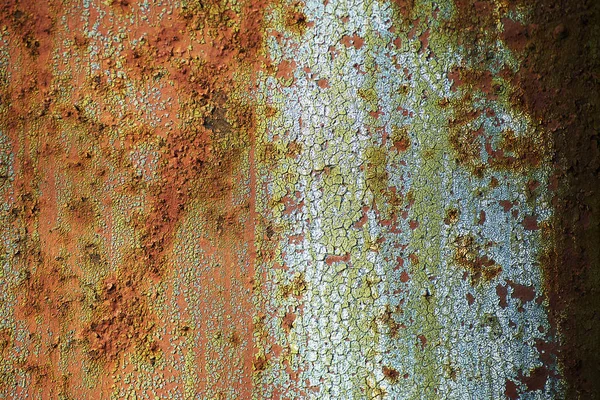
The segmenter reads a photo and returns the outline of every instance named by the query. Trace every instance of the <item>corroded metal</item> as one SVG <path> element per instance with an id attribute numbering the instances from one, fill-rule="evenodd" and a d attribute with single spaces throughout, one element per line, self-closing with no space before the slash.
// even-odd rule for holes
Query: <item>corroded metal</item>
<path id="1" fill-rule="evenodd" d="M 591 88 L 598 89 L 598 7 L 592 2 L 429 0 L 264 2 L 227 0 L 162 2 L 110 0 L 74 2 L 7 1 L 0 15 L 0 163 L 1 217 L 0 398 L 32 398 L 377 399 L 594 398 L 598 393 L 599 278 L 598 263 L 598 99 Z"/>

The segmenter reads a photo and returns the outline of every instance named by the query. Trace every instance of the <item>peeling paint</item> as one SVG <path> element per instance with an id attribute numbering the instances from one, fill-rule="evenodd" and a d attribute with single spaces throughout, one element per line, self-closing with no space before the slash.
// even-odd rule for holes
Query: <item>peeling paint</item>
<path id="1" fill-rule="evenodd" d="M 593 2 L 426 0 L 363 2 L 359 0 L 291 1 L 87 1 L 77 2 L 7 1 L 0 13 L 0 278 L 0 398 L 185 398 L 230 399 L 594 398 L 598 391 L 598 250 L 598 101 L 593 93 L 598 84 L 598 6 Z"/>

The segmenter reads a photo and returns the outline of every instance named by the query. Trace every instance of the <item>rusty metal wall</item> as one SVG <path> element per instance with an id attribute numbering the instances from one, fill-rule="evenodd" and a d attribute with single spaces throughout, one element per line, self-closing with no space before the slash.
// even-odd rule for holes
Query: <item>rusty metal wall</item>
<path id="1" fill-rule="evenodd" d="M 593 1 L 356 0 L 292 1 L 237 0 L 185 1 L 4 1 L 0 13 L 0 262 L 0 398 L 345 399 L 590 399 L 600 396 L 599 150 L 599 5 Z"/>

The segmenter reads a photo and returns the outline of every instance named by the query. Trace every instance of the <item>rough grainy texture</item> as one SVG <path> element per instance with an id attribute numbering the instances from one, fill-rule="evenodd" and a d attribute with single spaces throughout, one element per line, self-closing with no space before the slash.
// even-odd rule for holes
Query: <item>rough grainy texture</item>
<path id="1" fill-rule="evenodd" d="M 3 0 L 0 19 L 0 398 L 343 399 L 600 399 L 600 320 L 599 81 L 599 3 L 593 0 L 393 1 L 323 0 L 48 1 Z"/>

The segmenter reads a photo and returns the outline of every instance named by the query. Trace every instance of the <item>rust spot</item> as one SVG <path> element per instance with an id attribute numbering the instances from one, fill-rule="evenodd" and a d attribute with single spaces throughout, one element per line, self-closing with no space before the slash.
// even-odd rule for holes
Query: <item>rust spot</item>
<path id="1" fill-rule="evenodd" d="M 454 255 L 454 262 L 465 269 L 470 274 L 470 281 L 473 286 L 481 280 L 488 282 L 498 276 L 502 270 L 501 266 L 497 264 L 494 260 L 485 255 L 482 255 L 482 250 L 481 246 L 477 244 L 474 237 L 470 235 L 459 235 L 454 241 L 455 252 Z"/>
<path id="2" fill-rule="evenodd" d="M 504 212 L 508 212 L 512 208 L 515 203 L 507 200 L 500 200 L 498 202 L 501 207 L 503 207 Z"/>
<path id="3" fill-rule="evenodd" d="M 398 381 L 400 374 L 397 370 L 391 367 L 383 366 L 382 371 L 385 377 L 393 383 L 395 383 Z"/>
<path id="4" fill-rule="evenodd" d="M 147 297 L 143 290 L 148 289 L 148 283 L 144 276 L 143 269 L 134 265 L 140 262 L 138 258 L 132 257 L 128 262 L 133 264 L 115 276 L 104 280 L 98 290 L 98 299 L 91 305 L 94 309 L 92 319 L 79 335 L 85 339 L 88 354 L 94 359 L 98 359 L 104 362 L 115 362 L 121 353 L 134 349 L 142 351 L 147 347 L 151 349 L 154 354 L 158 349 L 150 334 L 155 324 L 147 302 Z M 152 354 L 154 360 L 156 355 Z"/>
<path id="5" fill-rule="evenodd" d="M 534 300 L 535 296 L 535 288 L 532 286 L 527 286 L 516 283 L 510 280 L 507 280 L 508 285 L 512 288 L 512 292 L 511 297 L 521 300 L 524 303 L 526 303 Z"/>
<path id="6" fill-rule="evenodd" d="M 489 71 L 480 71 L 471 69 L 456 67 L 448 73 L 448 78 L 453 81 L 451 90 L 455 91 L 459 88 L 468 89 L 469 92 L 475 91 L 479 91 L 486 95 L 486 97 L 492 100 L 496 98 L 496 92 L 499 88 L 493 82 L 493 74 Z"/>
<path id="7" fill-rule="evenodd" d="M 458 103 L 454 110 L 454 116 L 449 122 L 449 142 L 453 150 L 458 164 L 467 168 L 476 176 L 481 177 L 486 169 L 497 171 L 513 171 L 525 173 L 539 166 L 543 160 L 549 159 L 550 155 L 549 138 L 546 131 L 535 129 L 517 136 L 511 129 L 503 132 L 499 140 L 492 137 L 484 128 L 482 124 L 476 124 L 477 128 L 472 128 L 475 120 L 482 114 L 482 110 L 478 110 L 469 105 L 470 94 L 466 94 Z M 482 152 L 487 153 L 487 162 L 482 161 Z"/>
<path id="8" fill-rule="evenodd" d="M 456 12 L 450 20 L 444 22 L 443 28 L 448 34 L 456 37 L 458 44 L 464 46 L 469 58 L 478 59 L 478 51 L 482 48 L 491 48 L 498 35 L 496 31 L 496 20 L 494 17 L 494 3 L 476 0 L 455 0 L 454 4 L 456 8 Z"/>
<path id="9" fill-rule="evenodd" d="M 525 230 L 532 231 L 534 231 L 539 229 L 537 218 L 535 215 L 528 215 L 523 218 L 523 219 L 521 223 Z"/>
<path id="10" fill-rule="evenodd" d="M 504 393 L 507 397 L 508 398 L 512 400 L 516 400 L 519 398 L 519 394 L 518 387 L 514 382 L 510 380 L 506 380 L 505 387 L 505 391 Z"/>
<path id="11" fill-rule="evenodd" d="M 329 83 L 327 79 L 319 79 L 317 82 L 317 84 L 320 88 L 324 89 L 329 88 Z"/>
<path id="12" fill-rule="evenodd" d="M 424 349 L 427 344 L 427 338 L 422 334 L 418 335 L 417 336 L 417 340 L 418 338 L 421 349 Z"/>
<path id="13" fill-rule="evenodd" d="M 496 177 L 492 177 L 490 181 L 490 186 L 491 188 L 495 188 L 499 186 L 499 182 L 497 178 Z"/>
<path id="14" fill-rule="evenodd" d="M 365 41 L 364 39 L 357 35 L 351 35 L 353 36 L 345 35 L 341 38 L 341 42 L 345 47 L 350 48 L 348 47 L 353 47 L 358 50 L 359 49 L 364 45 Z"/>
<path id="15" fill-rule="evenodd" d="M 325 263 L 328 265 L 331 265 L 335 263 L 343 262 L 348 263 L 350 260 L 351 253 L 346 253 L 345 255 L 341 256 L 331 255 L 327 255 L 325 259 Z"/>
<path id="16" fill-rule="evenodd" d="M 470 167 L 474 174 L 478 176 L 482 176 L 481 149 L 482 145 L 480 139 L 483 133 L 483 127 L 473 130 L 466 125 L 474 120 L 479 116 L 480 112 L 472 109 L 459 108 L 453 119 L 449 121 L 449 142 L 455 154 L 456 160 L 459 165 Z"/>
<path id="17" fill-rule="evenodd" d="M 405 283 L 409 281 L 410 279 L 410 277 L 406 271 L 402 271 L 400 275 L 400 281 L 403 283 Z"/>
<path id="18" fill-rule="evenodd" d="M 285 331 L 289 333 L 291 330 L 293 326 L 296 317 L 295 313 L 287 312 L 284 317 L 282 321 L 282 325 Z"/>
<path id="19" fill-rule="evenodd" d="M 391 140 L 395 149 L 399 152 L 403 152 L 407 150 L 410 146 L 410 138 L 408 133 L 408 129 L 405 127 L 401 127 L 393 126 L 392 131 Z"/>
<path id="20" fill-rule="evenodd" d="M 302 145 L 296 141 L 293 141 L 288 144 L 287 154 L 286 154 L 288 157 L 295 158 L 299 156 L 301 154 L 302 150 Z"/>
<path id="21" fill-rule="evenodd" d="M 479 225 L 483 225 L 485 223 L 486 219 L 486 214 L 484 210 L 481 210 L 479 214 L 479 219 L 478 217 L 477 224 Z"/>
<path id="22" fill-rule="evenodd" d="M 518 51 L 522 51 L 525 47 L 528 41 L 529 33 L 529 27 L 522 24 L 520 22 L 514 21 L 508 18 L 502 18 L 501 22 L 502 22 L 504 29 L 501 36 L 507 45 L 513 50 Z"/>
<path id="23" fill-rule="evenodd" d="M 292 295 L 300 298 L 307 289 L 307 284 L 303 274 L 298 272 L 294 277 L 290 283 L 281 286 L 281 295 L 284 297 L 288 297 Z"/>
<path id="24" fill-rule="evenodd" d="M 543 160 L 549 159 L 549 149 L 548 144 L 549 138 L 543 131 L 537 130 L 518 136 L 511 130 L 507 130 L 503 132 L 501 140 L 495 149 L 492 145 L 490 138 L 486 138 L 485 149 L 489 157 L 489 163 L 491 167 L 497 170 L 506 170 L 525 171 L 539 166 Z"/>
<path id="25" fill-rule="evenodd" d="M 472 305 L 474 303 L 475 299 L 475 298 L 471 293 L 467 293 L 466 296 L 466 300 L 467 298 L 468 305 Z"/>
<path id="26" fill-rule="evenodd" d="M 5 350 L 11 346 L 12 340 L 13 335 L 10 329 L 6 328 L 2 328 L 1 330 L 0 328 L 0 354 L 4 354 Z"/>
<path id="27" fill-rule="evenodd" d="M 414 0 L 394 0 L 392 3 L 403 18 L 403 23 L 406 19 L 406 23 L 408 23 L 408 21 L 411 17 L 414 6 Z"/>
<path id="28" fill-rule="evenodd" d="M 451 208 L 446 210 L 446 214 L 444 219 L 444 223 L 447 225 L 452 225 L 456 223 L 458 221 L 459 213 L 458 209 L 454 208 Z"/>
<path id="29" fill-rule="evenodd" d="M 406 328 L 406 326 L 397 322 L 394 317 L 394 313 L 390 305 L 387 304 L 384 312 L 381 318 L 382 322 L 386 325 L 389 331 L 389 335 L 393 338 L 398 337 L 400 329 Z M 398 305 L 395 310 L 401 310 Z"/>
<path id="30" fill-rule="evenodd" d="M 507 287 L 499 284 L 496 287 L 496 294 L 498 295 L 499 299 L 499 303 L 500 307 L 504 309 L 508 306 L 507 298 L 508 294 L 508 290 Z"/>
<path id="31" fill-rule="evenodd" d="M 419 265 L 419 259 L 416 253 L 411 253 L 408 258 L 409 258 L 410 262 L 414 265 Z"/>
<path id="32" fill-rule="evenodd" d="M 527 386 L 527 391 L 531 391 L 542 390 L 545 386 L 548 378 L 550 374 L 546 367 L 537 367 L 530 371 L 529 376 L 526 376 L 521 373 L 519 373 L 518 379 Z"/>
<path id="33" fill-rule="evenodd" d="M 419 40 L 421 44 L 421 47 L 419 51 L 421 53 L 423 53 L 428 49 L 429 43 L 430 29 L 428 28 L 419 36 Z"/>
<path id="34" fill-rule="evenodd" d="M 253 365 L 253 370 L 256 372 L 261 372 L 265 371 L 268 365 L 268 361 L 265 355 L 257 355 L 254 360 Z"/>
<path id="35" fill-rule="evenodd" d="M 293 73 L 296 68 L 297 65 L 295 61 L 290 61 L 284 60 L 279 63 L 277 70 L 276 77 L 279 78 L 285 79 L 287 80 L 293 78 Z"/>
<path id="36" fill-rule="evenodd" d="M 296 2 L 289 7 L 286 7 L 285 25 L 287 29 L 296 34 L 302 36 L 305 32 L 308 26 L 306 15 L 302 11 L 304 7 L 304 4 L 300 2 Z"/>

